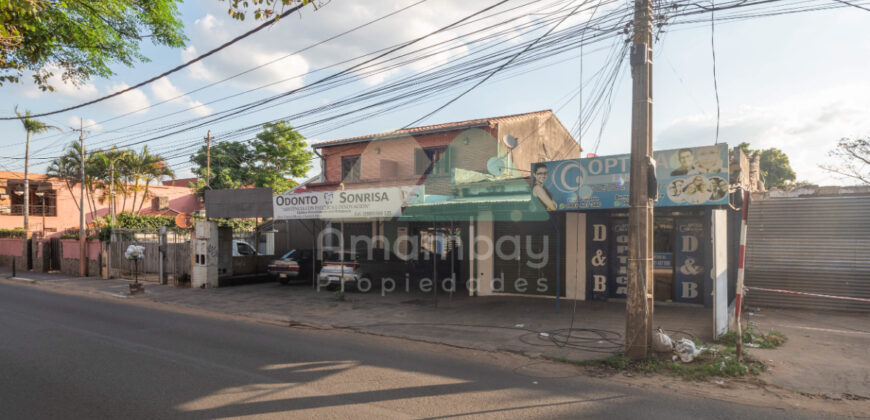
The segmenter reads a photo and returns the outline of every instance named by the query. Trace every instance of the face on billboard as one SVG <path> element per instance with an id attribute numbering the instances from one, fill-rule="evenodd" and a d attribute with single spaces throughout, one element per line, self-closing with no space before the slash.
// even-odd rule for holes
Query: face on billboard
<path id="1" fill-rule="evenodd" d="M 617 155 L 537 163 L 532 165 L 533 183 L 548 191 L 559 210 L 623 208 L 628 207 L 630 178 L 630 155 Z M 654 153 L 658 165 L 656 169 L 660 195 L 657 206 L 711 205 L 727 204 L 727 192 L 728 180 L 727 163 L 723 162 L 723 156 L 727 156 L 727 144 L 713 146 L 659 151 Z"/>

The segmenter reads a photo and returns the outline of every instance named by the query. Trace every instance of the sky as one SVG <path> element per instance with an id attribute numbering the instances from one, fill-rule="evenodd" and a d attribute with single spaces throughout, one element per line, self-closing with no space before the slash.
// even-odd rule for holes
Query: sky
<path id="1" fill-rule="evenodd" d="M 173 123 L 210 115 L 231 106 L 302 87 L 353 63 L 324 68 L 347 59 L 416 38 L 492 4 L 488 1 L 428 0 L 367 27 L 294 55 L 293 52 L 419 1 L 413 0 L 366 2 L 335 0 L 288 18 L 191 67 L 108 101 L 42 119 L 63 129 L 63 133 L 48 133 L 32 139 L 32 172 L 44 171 L 46 163 L 79 135 L 69 128 L 82 122 L 87 127 L 86 148 L 100 148 L 132 141 Z M 826 155 L 842 137 L 870 136 L 870 80 L 866 75 L 870 46 L 870 11 L 848 8 L 717 23 L 715 27 L 716 78 L 720 100 L 719 141 L 733 146 L 745 141 L 753 148 L 780 148 L 788 155 L 799 180 L 825 185 L 851 184 L 820 169 L 819 164 L 834 163 Z M 667 27 L 654 46 L 654 146 L 656 150 L 713 144 L 716 140 L 716 113 L 710 23 Z M 582 58 L 578 48 L 534 64 L 532 72 L 506 73 L 488 81 L 417 125 L 423 125 L 551 109 L 570 130 L 580 116 L 580 99 L 570 95 L 580 87 L 581 66 L 587 84 L 583 91 L 588 118 L 592 75 L 606 64 L 607 49 L 588 48 Z M 11 116 L 15 106 L 38 113 L 77 104 L 132 85 L 178 65 L 253 27 L 259 22 L 231 20 L 225 1 L 190 1 L 180 6 L 188 42 L 185 48 L 156 47 L 146 41 L 141 52 L 152 60 L 129 67 L 113 66 L 116 75 L 107 79 L 95 78 L 77 87 L 54 79 L 55 93 L 41 93 L 30 83 L 0 86 L 0 116 Z M 168 158 L 178 177 L 190 176 L 188 156 L 210 129 L 219 142 L 233 130 L 335 102 L 347 96 L 462 58 L 473 47 L 469 46 L 365 79 L 359 72 L 354 83 L 301 98 L 253 113 L 147 142 L 150 150 Z M 463 86 L 354 123 L 320 125 L 300 130 L 310 143 L 399 129 L 442 105 L 470 85 Z M 585 152 L 601 155 L 629 153 L 631 80 L 627 63 L 618 78 L 606 124 L 597 116 L 579 141 Z M 23 171 L 24 143 L 25 136 L 18 121 L 0 121 L 0 170 Z M 281 60 L 238 78 L 184 96 L 189 91 L 285 56 Z M 515 13 L 518 24 L 532 21 L 527 8 Z M 589 18 L 584 14 L 565 20 L 563 28 Z M 444 40 L 460 32 L 449 31 L 422 44 Z M 506 45 L 517 41 L 505 35 L 495 41 Z M 236 93 L 240 95 L 214 103 L 207 103 Z M 313 164 L 309 176 L 319 172 L 319 164 Z"/>

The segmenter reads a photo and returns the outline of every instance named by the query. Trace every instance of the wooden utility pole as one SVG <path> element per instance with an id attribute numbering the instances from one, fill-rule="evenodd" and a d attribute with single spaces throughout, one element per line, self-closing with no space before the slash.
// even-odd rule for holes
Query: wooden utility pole
<path id="1" fill-rule="evenodd" d="M 629 268 L 626 309 L 625 355 L 633 360 L 647 357 L 652 338 L 653 292 L 653 203 L 649 188 L 649 170 L 652 159 L 652 55 L 653 27 L 652 0 L 635 0 L 634 27 L 634 38 L 630 56 L 633 82 L 631 148 L 629 234 Z"/>
<path id="2" fill-rule="evenodd" d="M 30 194 L 29 185 L 29 160 L 30 138 L 31 131 L 26 129 L 25 163 L 24 168 L 24 189 L 23 196 L 24 200 L 23 223 L 26 238 L 30 238 L 29 220 L 30 206 L 30 202 L 29 198 Z"/>
<path id="3" fill-rule="evenodd" d="M 211 142 L 214 138 L 210 135 L 210 130 L 208 130 L 207 135 L 204 139 L 205 139 L 207 146 L 207 182 L 206 186 L 210 188 L 210 154 Z"/>
<path id="4" fill-rule="evenodd" d="M 85 156 L 86 156 L 84 142 L 84 132 L 82 119 L 80 117 L 80 126 L 79 130 L 80 134 L 80 155 L 80 181 L 81 185 L 80 192 L 80 199 L 81 203 L 80 210 L 80 224 L 79 237 L 80 249 L 79 256 L 80 258 L 79 273 L 82 278 L 87 275 L 86 246 L 86 231 L 84 205 L 85 199 L 85 167 L 86 163 Z"/>

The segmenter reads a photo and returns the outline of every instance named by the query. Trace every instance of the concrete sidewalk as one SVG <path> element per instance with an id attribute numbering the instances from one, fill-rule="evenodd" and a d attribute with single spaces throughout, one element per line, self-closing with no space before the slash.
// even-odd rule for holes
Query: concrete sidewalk
<path id="1" fill-rule="evenodd" d="M 782 332 L 788 341 L 780 348 L 771 350 L 761 349 L 748 349 L 753 356 L 766 362 L 770 368 L 761 376 L 766 381 L 801 393 L 835 399 L 859 397 L 870 400 L 870 324 L 870 314 L 827 311 L 805 311 L 771 308 L 762 308 L 759 312 L 747 316 L 751 325 L 763 332 L 774 330 Z"/>
<path id="2" fill-rule="evenodd" d="M 250 318 L 277 324 L 349 329 L 359 332 L 437 343 L 466 348 L 515 352 L 534 357 L 542 356 L 575 360 L 599 359 L 621 350 L 625 321 L 624 302 L 578 302 L 575 309 L 572 301 L 561 301 L 561 312 L 556 312 L 554 299 L 507 296 L 473 297 L 458 294 L 437 296 L 398 292 L 382 296 L 377 293 L 346 293 L 346 301 L 339 301 L 332 292 L 314 290 L 309 286 L 285 286 L 275 283 L 268 283 L 213 289 L 190 289 L 146 283 L 146 294 L 130 298 L 127 294 L 128 280 L 105 280 L 39 273 L 19 273 L 19 277 L 35 280 L 35 285 L 137 300 L 143 300 Z M 870 346 L 869 315 L 771 310 L 763 310 L 749 319 L 762 331 L 779 330 L 789 339 L 783 347 L 773 350 L 752 349 L 753 355 L 773 366 L 763 377 L 767 381 L 802 393 L 838 397 L 853 395 L 870 397 L 870 365 L 866 360 L 866 349 Z M 712 340 L 712 310 L 697 305 L 656 305 L 655 325 L 660 326 L 674 338 L 695 336 L 706 341 Z M 0 279 L 12 274 L 0 269 Z"/>

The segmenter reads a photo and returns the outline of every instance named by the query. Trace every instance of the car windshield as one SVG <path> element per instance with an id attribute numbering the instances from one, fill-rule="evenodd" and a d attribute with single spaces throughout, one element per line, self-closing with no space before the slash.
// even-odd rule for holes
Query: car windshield
<path id="1" fill-rule="evenodd" d="M 290 259 L 296 255 L 294 254 L 296 251 L 297 250 L 292 250 L 288 252 L 281 257 L 282 260 L 286 259 Z"/>

